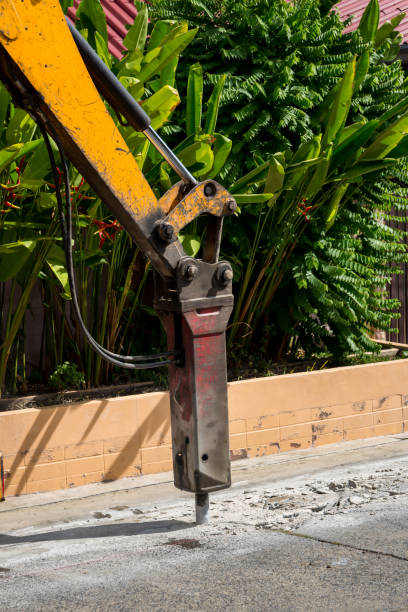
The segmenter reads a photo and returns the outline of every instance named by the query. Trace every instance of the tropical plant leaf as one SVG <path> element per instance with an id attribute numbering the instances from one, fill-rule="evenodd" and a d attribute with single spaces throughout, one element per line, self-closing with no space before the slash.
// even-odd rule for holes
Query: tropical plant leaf
<path id="1" fill-rule="evenodd" d="M 201 64 L 197 63 L 190 67 L 187 88 L 186 113 L 186 130 L 187 136 L 200 133 L 201 129 L 202 108 L 203 90 L 203 76 Z"/>
<path id="2" fill-rule="evenodd" d="M 213 135 L 215 130 L 217 121 L 222 91 L 224 86 L 227 74 L 221 75 L 213 89 L 212 93 L 209 99 L 207 106 L 206 120 L 204 132 L 207 134 Z"/>
<path id="3" fill-rule="evenodd" d="M 359 24 L 358 29 L 362 37 L 365 42 L 374 42 L 377 31 L 379 20 L 379 7 L 378 0 L 370 0 L 362 16 Z"/>
<path id="4" fill-rule="evenodd" d="M 71 294 L 67 270 L 66 269 L 66 263 L 65 254 L 62 248 L 55 243 L 53 243 L 47 254 L 46 258 L 46 262 L 57 279 L 60 283 L 63 289 L 62 297 L 68 300 L 71 299 Z"/>

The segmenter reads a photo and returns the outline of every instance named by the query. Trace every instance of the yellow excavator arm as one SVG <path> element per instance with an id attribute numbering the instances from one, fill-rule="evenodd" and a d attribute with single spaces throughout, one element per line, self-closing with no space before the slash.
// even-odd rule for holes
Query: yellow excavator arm
<path id="1" fill-rule="evenodd" d="M 152 264 L 156 272 L 155 306 L 167 332 L 169 352 L 182 352 L 182 357 L 169 365 L 175 484 L 180 488 L 197 493 L 197 520 L 204 520 L 208 503 L 208 492 L 230 485 L 226 377 L 225 330 L 233 302 L 231 286 L 232 272 L 229 263 L 217 261 L 223 217 L 236 211 L 236 203 L 224 188 L 214 181 L 197 182 L 151 128 L 149 119 L 75 29 L 69 26 L 57 0 L 0 0 L 0 78 L 11 93 L 16 104 L 24 107 L 63 148 L 67 156 L 114 214 Z M 158 201 L 143 175 L 100 97 L 100 93 L 136 129 L 140 129 L 182 178 Z M 178 238 L 179 231 L 202 212 L 208 215 L 207 235 L 201 259 L 187 257 Z"/>

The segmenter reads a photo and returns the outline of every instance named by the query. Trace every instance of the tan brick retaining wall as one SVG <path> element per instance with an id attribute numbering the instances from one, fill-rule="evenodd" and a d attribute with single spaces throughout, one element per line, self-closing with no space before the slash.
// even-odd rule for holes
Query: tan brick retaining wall
<path id="1" fill-rule="evenodd" d="M 6 496 L 65 488 L 87 483 L 172 470 L 172 459 L 168 393 L 160 392 L 44 408 L 0 413 L 0 450 L 3 454 L 6 477 Z M 408 430 L 408 359 L 390 362 L 240 381 L 229 384 L 230 446 L 232 459 L 258 456 L 347 440 L 398 433 Z"/>

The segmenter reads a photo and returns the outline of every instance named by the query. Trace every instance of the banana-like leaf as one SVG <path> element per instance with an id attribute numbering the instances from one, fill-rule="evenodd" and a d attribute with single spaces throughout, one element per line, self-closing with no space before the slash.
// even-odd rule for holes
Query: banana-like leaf
<path id="1" fill-rule="evenodd" d="M 350 137 L 350 136 L 364 125 L 365 125 L 367 121 L 363 119 L 363 121 L 356 122 L 345 127 L 343 129 L 337 141 L 337 146 L 339 146 L 345 139 Z"/>
<path id="2" fill-rule="evenodd" d="M 88 34 L 87 39 L 89 44 L 96 50 L 95 32 L 98 32 L 105 46 L 106 52 L 108 48 L 108 37 L 105 13 L 99 0 L 82 0 L 78 7 L 76 12 L 77 26 L 81 29 L 88 29 Z"/>
<path id="3" fill-rule="evenodd" d="M 347 183 L 342 183 L 337 186 L 334 194 L 327 207 L 326 220 L 326 230 L 330 229 L 334 222 L 338 212 L 341 201 L 347 190 L 350 184 Z"/>
<path id="4" fill-rule="evenodd" d="M 316 164 L 316 168 L 310 180 L 307 184 L 304 194 L 304 199 L 309 200 L 315 196 L 319 191 L 322 187 L 325 182 L 328 172 L 330 165 L 332 150 L 332 146 L 330 146 L 327 151 L 325 156 L 321 158 L 319 162 Z"/>
<path id="5" fill-rule="evenodd" d="M 399 25 L 404 18 L 406 14 L 405 12 L 402 12 L 398 15 L 397 15 L 389 21 L 387 21 L 377 30 L 375 38 L 375 47 L 379 48 L 383 43 L 391 34 L 395 28 Z"/>
<path id="6" fill-rule="evenodd" d="M 9 104 L 11 97 L 8 91 L 2 83 L 0 83 L 0 127 L 2 127 L 8 113 Z"/>
<path id="7" fill-rule="evenodd" d="M 213 166 L 210 172 L 204 177 L 207 179 L 215 178 L 219 173 L 223 167 L 230 154 L 232 147 L 232 141 L 224 135 L 218 134 L 214 134 L 215 139 L 213 145 L 213 149 L 214 159 Z"/>
<path id="8" fill-rule="evenodd" d="M 23 147 L 23 143 L 15 143 L 17 144 L 10 145 L 0 150 L 0 173 L 6 168 L 16 159 L 20 156 L 20 152 Z"/>
<path id="9" fill-rule="evenodd" d="M 14 114 L 8 124 L 5 136 L 6 145 L 11 145 L 16 143 L 29 141 L 32 137 L 35 129 L 35 122 L 24 109 L 16 108 Z"/>
<path id="10" fill-rule="evenodd" d="M 49 250 L 46 257 L 46 262 L 61 285 L 64 291 L 61 296 L 67 299 L 71 299 L 70 284 L 69 286 L 68 274 L 66 268 L 66 263 L 64 251 L 61 247 L 54 243 Z"/>
<path id="11" fill-rule="evenodd" d="M 399 158 L 408 155 L 408 133 L 407 135 L 403 137 L 397 146 L 389 152 L 388 156 L 391 158 Z"/>
<path id="12" fill-rule="evenodd" d="M 379 22 L 379 7 L 378 0 L 370 0 L 362 16 L 359 24 L 358 29 L 362 37 L 365 42 L 374 42 Z"/>
<path id="13" fill-rule="evenodd" d="M 32 240 L 23 240 L 16 242 L 0 245 L 0 281 L 4 282 L 16 276 L 26 263 L 34 249 L 38 241 L 34 239 Z"/>
<path id="14" fill-rule="evenodd" d="M 112 57 L 109 52 L 108 47 L 102 35 L 97 31 L 94 32 L 95 40 L 96 51 L 98 55 L 104 62 L 110 70 L 112 65 Z"/>
<path id="15" fill-rule="evenodd" d="M 201 129 L 202 108 L 203 88 L 203 76 L 201 64 L 197 63 L 190 67 L 188 79 L 187 90 L 186 115 L 186 130 L 187 136 L 200 133 Z"/>
<path id="16" fill-rule="evenodd" d="M 275 193 L 281 191 L 284 183 L 285 175 L 285 169 L 281 163 L 273 156 L 272 156 L 270 160 L 268 172 L 266 179 L 265 188 L 265 192 L 274 194 Z"/>
<path id="17" fill-rule="evenodd" d="M 354 87 L 355 91 L 357 91 L 364 80 L 367 74 L 369 68 L 370 58 L 370 54 L 368 50 L 364 50 L 362 54 L 358 60 L 356 64 L 356 70 L 355 74 Z"/>
<path id="18" fill-rule="evenodd" d="M 292 157 L 290 164 L 286 167 L 285 189 L 293 189 L 305 175 L 305 171 L 313 164 L 318 162 L 321 145 L 322 134 L 319 134 L 308 141 L 301 144 L 301 145 Z"/>
<path id="19" fill-rule="evenodd" d="M 153 59 L 148 57 L 149 53 L 145 56 L 141 71 L 137 76 L 142 83 L 144 83 L 157 74 L 159 74 L 170 61 L 181 53 L 193 39 L 198 30 L 197 29 L 193 29 L 180 35 L 163 46 L 159 48 L 159 52 Z M 153 48 L 153 52 L 157 51 Z"/>
<path id="20" fill-rule="evenodd" d="M 167 171 L 166 166 L 168 167 L 167 163 L 162 163 L 160 169 L 160 183 L 161 187 L 164 192 L 168 191 L 171 188 L 172 184 L 170 179 L 169 174 Z"/>
<path id="21" fill-rule="evenodd" d="M 36 143 L 35 150 L 28 160 L 26 165 L 21 175 L 21 183 L 27 184 L 31 181 L 44 180 L 51 169 L 51 165 L 45 143 L 41 138 L 31 143 L 32 144 Z M 50 139 L 51 146 L 55 153 L 58 157 L 58 150 L 54 142 Z M 22 152 L 24 155 L 24 148 Z"/>
<path id="22" fill-rule="evenodd" d="M 167 85 L 142 102 L 142 106 L 150 118 L 153 129 L 157 130 L 168 120 L 171 114 L 180 102 L 180 98 L 177 90 Z"/>
<path id="23" fill-rule="evenodd" d="M 340 134 L 348 115 L 350 107 L 353 91 L 355 71 L 356 59 L 354 57 L 347 66 L 346 71 L 342 79 L 331 108 L 326 129 L 322 141 L 322 151 L 326 150 L 326 147 L 335 141 L 337 136 Z"/>
<path id="24" fill-rule="evenodd" d="M 219 107 L 222 92 L 225 82 L 227 74 L 225 74 L 220 76 L 220 77 L 213 89 L 212 93 L 209 99 L 207 106 L 206 120 L 205 127 L 205 133 L 210 135 L 214 134 L 218 117 Z"/>
<path id="25" fill-rule="evenodd" d="M 271 193 L 256 193 L 254 194 L 234 194 L 234 199 L 238 205 L 249 204 L 253 204 L 264 203 L 269 201 L 273 198 L 275 194 Z"/>
<path id="26" fill-rule="evenodd" d="M 362 125 L 353 133 L 344 140 L 334 149 L 331 162 L 331 170 L 350 161 L 354 161 L 354 157 L 360 148 L 363 147 L 372 136 L 378 127 L 378 120 L 372 120 Z"/>
<path id="27" fill-rule="evenodd" d="M 376 171 L 385 169 L 396 164 L 397 160 L 393 159 L 382 159 L 364 160 L 360 158 L 359 162 L 346 172 L 338 176 L 338 180 L 352 182 L 359 180 L 361 176 L 368 173 Z"/>
<path id="28" fill-rule="evenodd" d="M 125 48 L 132 52 L 133 50 L 143 51 L 145 44 L 147 35 L 148 23 L 148 12 L 147 7 L 145 4 L 139 8 L 138 13 L 132 25 L 128 31 L 123 41 Z"/>
<path id="29" fill-rule="evenodd" d="M 182 151 L 179 155 L 179 158 L 185 166 L 189 168 L 192 173 L 197 177 L 203 176 L 209 172 L 213 166 L 214 156 L 210 145 L 204 142 L 197 142 Z"/>
<path id="30" fill-rule="evenodd" d="M 252 184 L 259 183 L 264 181 L 267 175 L 269 168 L 269 161 L 266 161 L 242 177 L 232 185 L 230 186 L 229 191 L 231 194 L 236 193 L 247 187 Z"/>
<path id="31" fill-rule="evenodd" d="M 379 126 L 387 122 L 396 116 L 402 114 L 406 112 L 408 108 L 408 96 L 406 96 L 396 104 L 392 108 L 388 110 L 379 117 Z"/>
<path id="32" fill-rule="evenodd" d="M 179 239 L 182 245 L 184 250 L 188 256 L 192 257 L 196 257 L 200 249 L 201 241 L 199 236 L 195 234 L 180 234 Z"/>
<path id="33" fill-rule="evenodd" d="M 161 46 L 164 40 L 168 40 L 169 33 L 173 32 L 175 37 L 177 34 L 177 29 L 176 29 L 179 24 L 175 21 L 171 20 L 160 20 L 155 23 L 149 39 L 147 49 L 147 53 L 160 46 Z"/>
<path id="34" fill-rule="evenodd" d="M 362 155 L 360 159 L 363 160 L 377 160 L 385 158 L 399 143 L 408 131 L 408 113 L 403 115 L 387 128 L 381 132 L 370 146 L 366 150 Z"/>

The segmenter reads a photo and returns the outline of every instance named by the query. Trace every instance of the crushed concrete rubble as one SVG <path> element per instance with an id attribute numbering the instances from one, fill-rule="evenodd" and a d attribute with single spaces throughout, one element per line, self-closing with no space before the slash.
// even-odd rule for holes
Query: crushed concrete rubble
<path id="1" fill-rule="evenodd" d="M 317 478 L 305 476 L 282 480 L 276 483 L 248 488 L 240 487 L 211 495 L 211 522 L 206 531 L 213 534 L 237 530 L 243 532 L 254 529 L 260 529 L 294 531 L 323 519 L 328 515 L 351 514 L 358 512 L 370 512 L 370 504 L 374 502 L 403 500 L 404 496 L 408 496 L 408 457 L 390 460 L 385 468 L 383 463 L 372 463 L 353 470 L 343 466 L 319 473 Z M 126 521 L 130 519 L 138 522 L 176 519 L 184 521 L 192 518 L 192 499 L 185 497 L 174 504 L 136 508 L 131 505 L 106 507 L 97 512 L 91 512 L 89 517 L 74 521 L 68 521 L 70 527 Z M 68 525 L 56 524 L 53 529 L 64 529 Z M 14 533 L 22 533 L 28 530 L 19 530 Z"/>

